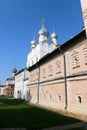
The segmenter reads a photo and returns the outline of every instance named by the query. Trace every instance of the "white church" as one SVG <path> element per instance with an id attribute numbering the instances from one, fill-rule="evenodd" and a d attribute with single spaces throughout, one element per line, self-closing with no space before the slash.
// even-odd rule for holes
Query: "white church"
<path id="1" fill-rule="evenodd" d="M 15 82 L 14 97 L 17 98 L 21 98 L 27 100 L 28 100 L 28 88 L 27 84 L 29 83 L 29 71 L 28 73 L 27 68 L 31 67 L 33 65 L 38 62 L 39 62 L 40 59 L 49 53 L 50 53 L 56 49 L 58 46 L 59 48 L 59 44 L 57 43 L 57 39 L 58 37 L 54 30 L 54 29 L 53 27 L 53 32 L 50 36 L 51 40 L 51 42 L 48 41 L 49 36 L 49 32 L 47 30 L 44 26 L 44 24 L 42 24 L 41 28 L 38 32 L 38 42 L 34 41 L 36 40 L 34 38 L 30 43 L 31 47 L 31 51 L 30 49 L 29 52 L 27 56 L 27 59 L 26 68 L 21 69 L 20 71 L 16 73 L 15 78 Z"/>
<path id="2" fill-rule="evenodd" d="M 40 30 L 39 29 L 38 35 L 39 41 L 37 42 L 33 39 L 31 42 L 31 49 L 29 53 L 28 52 L 27 61 L 27 67 L 34 65 L 35 63 L 39 61 L 39 59 L 40 59 L 47 54 L 53 51 L 57 46 L 57 35 L 53 30 L 53 33 L 51 35 L 51 41 L 49 44 L 48 40 L 49 34 L 45 27 L 44 26 L 43 24 Z"/>

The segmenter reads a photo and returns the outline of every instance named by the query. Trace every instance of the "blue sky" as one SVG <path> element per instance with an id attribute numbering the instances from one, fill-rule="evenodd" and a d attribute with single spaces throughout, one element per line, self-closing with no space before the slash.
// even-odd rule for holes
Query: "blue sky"
<path id="1" fill-rule="evenodd" d="M 19 70 L 25 67 L 26 67 L 27 55 L 30 49 L 30 43 L 33 38 L 33 37 L 35 33 L 35 40 L 38 41 L 38 32 L 41 27 L 41 19 L 44 18 L 45 20 L 44 27 L 48 30 L 49 34 L 51 34 L 53 30 L 53 23 L 54 25 L 55 31 L 58 35 L 58 42 L 62 44 L 77 34 L 82 31 L 82 28 L 84 25 L 82 17 L 81 9 L 80 0 L 0 0 L 0 84 L 5 84 L 5 81 L 7 78 L 12 76 L 12 69 L 15 67 Z"/>

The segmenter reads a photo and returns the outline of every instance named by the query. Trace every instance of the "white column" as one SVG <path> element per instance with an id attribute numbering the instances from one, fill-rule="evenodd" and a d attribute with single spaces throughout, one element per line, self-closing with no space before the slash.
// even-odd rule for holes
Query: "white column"
<path id="1" fill-rule="evenodd" d="M 82 9 L 82 13 L 84 22 L 86 33 L 86 38 L 87 36 L 87 0 L 80 0 Z"/>

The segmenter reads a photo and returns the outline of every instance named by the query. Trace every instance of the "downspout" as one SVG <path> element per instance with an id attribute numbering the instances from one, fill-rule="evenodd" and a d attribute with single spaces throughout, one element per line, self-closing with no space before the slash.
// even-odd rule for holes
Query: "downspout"
<path id="1" fill-rule="evenodd" d="M 64 75 L 65 87 L 65 110 L 67 110 L 68 104 L 67 89 L 67 83 L 66 70 L 66 59 L 65 54 L 63 54 L 64 64 Z"/>
<path id="2" fill-rule="evenodd" d="M 39 105 L 40 93 L 40 66 L 37 67 L 39 67 L 38 70 L 38 84 L 37 97 L 37 102 Z"/>
<path id="3" fill-rule="evenodd" d="M 65 91 L 65 105 L 64 109 L 67 111 L 68 104 L 68 100 L 67 87 L 67 81 L 66 68 L 66 57 L 64 53 L 59 46 L 59 51 L 62 52 L 63 56 L 64 66 L 64 79 Z"/>

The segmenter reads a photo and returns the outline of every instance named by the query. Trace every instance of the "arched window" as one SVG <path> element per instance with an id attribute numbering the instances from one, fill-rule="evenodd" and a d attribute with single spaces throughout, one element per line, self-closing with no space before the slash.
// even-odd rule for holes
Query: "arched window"
<path id="1" fill-rule="evenodd" d="M 61 71 L 61 61 L 57 60 L 56 63 L 56 73 L 60 73 Z"/>
<path id="2" fill-rule="evenodd" d="M 82 99 L 81 96 L 78 96 L 78 103 L 82 103 Z"/>
<path id="3" fill-rule="evenodd" d="M 53 66 L 49 64 L 48 67 L 48 74 L 50 77 L 53 73 Z"/>
<path id="4" fill-rule="evenodd" d="M 52 95 L 50 93 L 50 99 L 52 99 Z"/>
<path id="5" fill-rule="evenodd" d="M 44 94 L 44 99 L 46 99 L 46 94 Z"/>
<path id="6" fill-rule="evenodd" d="M 61 101 L 61 96 L 62 95 L 58 94 L 58 101 Z"/>
<path id="7" fill-rule="evenodd" d="M 74 50 L 72 54 L 72 64 L 73 68 L 79 67 L 80 65 L 79 56 L 79 52 L 78 52 Z"/>

